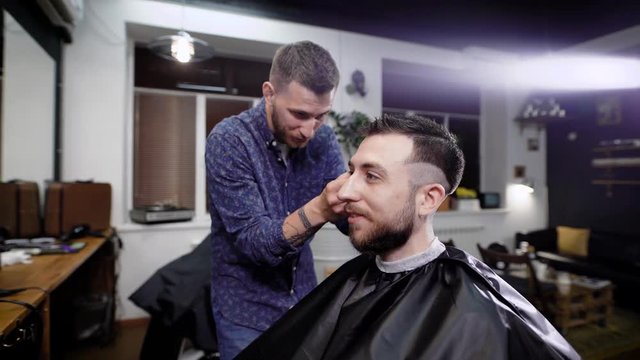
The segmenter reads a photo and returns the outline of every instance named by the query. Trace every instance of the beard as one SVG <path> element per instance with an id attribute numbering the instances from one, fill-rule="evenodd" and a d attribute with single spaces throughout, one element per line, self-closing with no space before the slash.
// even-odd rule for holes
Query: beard
<path id="1" fill-rule="evenodd" d="M 274 102 L 271 105 L 271 118 L 274 129 L 274 136 L 277 141 L 282 144 L 287 144 L 286 137 L 286 130 L 279 117 Z"/>
<path id="2" fill-rule="evenodd" d="M 415 204 L 410 197 L 405 206 L 387 221 L 380 223 L 375 223 L 372 229 L 364 233 L 358 239 L 354 234 L 354 230 L 357 225 L 350 225 L 350 241 L 356 250 L 360 252 L 375 255 L 382 255 L 389 251 L 403 246 L 408 240 L 413 231 L 414 226 Z"/>

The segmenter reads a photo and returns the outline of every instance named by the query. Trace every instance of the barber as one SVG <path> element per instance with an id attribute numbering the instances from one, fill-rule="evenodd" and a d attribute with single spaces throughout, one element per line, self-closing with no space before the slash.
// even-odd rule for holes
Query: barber
<path id="1" fill-rule="evenodd" d="M 324 122 L 331 108 L 339 78 L 337 66 L 327 50 L 307 40 L 279 47 L 274 57 L 268 80 L 262 84 L 263 97 L 258 105 L 237 115 L 225 119 L 212 130 L 207 139 L 206 152 L 207 179 L 211 221 L 212 257 L 211 292 L 213 313 L 216 324 L 221 360 L 230 360 L 317 285 L 309 242 L 325 222 L 339 222 L 344 216 L 344 204 L 336 196 L 345 178 L 345 165 L 334 132 Z"/>

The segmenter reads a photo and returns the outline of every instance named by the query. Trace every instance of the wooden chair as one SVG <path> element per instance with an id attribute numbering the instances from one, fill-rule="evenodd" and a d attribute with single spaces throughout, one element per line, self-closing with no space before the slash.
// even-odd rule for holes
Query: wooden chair
<path id="1" fill-rule="evenodd" d="M 537 277 L 528 254 L 524 254 L 520 255 L 483 248 L 480 244 L 476 244 L 483 261 L 508 283 L 542 312 L 547 318 L 551 319 L 552 315 L 550 301 L 557 290 L 554 284 L 542 284 Z"/>

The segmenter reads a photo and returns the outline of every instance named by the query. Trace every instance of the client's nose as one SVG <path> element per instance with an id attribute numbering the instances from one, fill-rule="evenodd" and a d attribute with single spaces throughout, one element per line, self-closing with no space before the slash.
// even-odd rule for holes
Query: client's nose
<path id="1" fill-rule="evenodd" d="M 352 173 L 346 180 L 338 192 L 337 196 L 339 200 L 347 202 L 348 201 L 356 201 L 358 198 L 358 194 L 355 183 L 355 178 Z"/>

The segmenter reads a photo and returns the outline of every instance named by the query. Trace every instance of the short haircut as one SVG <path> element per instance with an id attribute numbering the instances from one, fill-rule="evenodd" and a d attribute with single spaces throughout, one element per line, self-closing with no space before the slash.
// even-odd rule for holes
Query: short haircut
<path id="1" fill-rule="evenodd" d="M 328 51 L 315 43 L 308 41 L 302 41 L 282 46 L 278 49 L 273 59 L 269 77 L 269 80 L 277 90 L 287 85 L 295 80 L 318 95 L 326 94 L 338 86 L 339 80 L 339 71 L 334 60 Z"/>
<path id="2" fill-rule="evenodd" d="M 443 126 L 428 118 L 416 116 L 386 114 L 370 123 L 364 130 L 364 135 L 369 136 L 381 134 L 403 134 L 413 139 L 413 152 L 410 159 L 406 159 L 408 163 L 426 163 L 431 164 L 442 170 L 448 183 L 443 185 L 447 194 L 451 194 L 458 186 L 461 180 L 465 163 L 464 156 L 454 135 Z"/>

